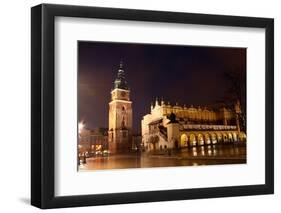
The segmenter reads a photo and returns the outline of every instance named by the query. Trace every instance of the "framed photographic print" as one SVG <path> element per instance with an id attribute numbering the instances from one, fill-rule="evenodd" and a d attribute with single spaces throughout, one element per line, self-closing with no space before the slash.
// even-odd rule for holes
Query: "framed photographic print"
<path id="1" fill-rule="evenodd" d="M 31 8 L 32 69 L 32 83 L 31 198 L 32 205 L 42 208 L 52 208 L 190 199 L 264 194 L 274 193 L 274 20 L 269 18 L 260 18 L 154 11 L 43 4 Z"/>

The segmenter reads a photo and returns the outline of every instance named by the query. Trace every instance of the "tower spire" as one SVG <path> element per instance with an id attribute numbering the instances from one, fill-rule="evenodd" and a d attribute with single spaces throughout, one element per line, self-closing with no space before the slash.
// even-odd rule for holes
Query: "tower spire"
<path id="1" fill-rule="evenodd" d="M 158 99 L 156 96 L 155 105 L 156 106 L 160 105 L 159 104 Z"/>
<path id="2" fill-rule="evenodd" d="M 154 106 L 153 107 L 153 102 L 151 102 L 151 112 L 153 110 Z"/>
<path id="3" fill-rule="evenodd" d="M 119 69 L 123 69 L 123 60 L 121 58 L 119 65 Z"/>
<path id="4" fill-rule="evenodd" d="M 163 97 L 161 99 L 161 106 L 164 106 L 165 104 Z"/>
<path id="5" fill-rule="evenodd" d="M 114 86 L 115 90 L 116 88 L 128 90 L 129 89 L 127 83 L 125 79 L 125 74 L 123 66 L 123 62 L 124 61 L 120 60 L 119 67 L 117 75 L 117 77 L 114 82 Z"/>

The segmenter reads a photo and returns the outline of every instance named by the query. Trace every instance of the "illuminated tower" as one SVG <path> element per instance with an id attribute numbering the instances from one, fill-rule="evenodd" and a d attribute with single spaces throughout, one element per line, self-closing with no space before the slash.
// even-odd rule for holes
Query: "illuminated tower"
<path id="1" fill-rule="evenodd" d="M 114 87 L 111 92 L 111 100 L 109 104 L 109 130 L 108 134 L 109 148 L 111 153 L 124 152 L 131 150 L 132 128 L 132 101 L 130 101 L 130 92 L 129 88 L 125 79 L 125 73 L 123 68 L 123 64 L 124 63 L 120 62 L 117 77 L 114 82 Z"/>

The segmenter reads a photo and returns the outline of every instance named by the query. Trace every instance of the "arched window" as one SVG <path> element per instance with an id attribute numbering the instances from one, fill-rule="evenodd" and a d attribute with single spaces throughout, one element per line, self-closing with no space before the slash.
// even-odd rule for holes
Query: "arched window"
<path id="1" fill-rule="evenodd" d="M 123 129 L 125 126 L 125 116 L 123 116 L 122 118 L 122 122 L 121 125 Z"/>
<path id="2" fill-rule="evenodd" d="M 211 144 L 211 141 L 210 136 L 207 132 L 205 135 L 205 143 L 207 144 Z"/>
<path id="3" fill-rule="evenodd" d="M 202 134 L 198 134 L 197 139 L 198 137 L 198 144 L 200 145 L 204 145 L 204 139 Z"/>
<path id="4" fill-rule="evenodd" d="M 197 143 L 196 138 L 194 134 L 190 134 L 189 139 L 190 146 L 196 146 Z"/>
<path id="5" fill-rule="evenodd" d="M 217 142 L 217 138 L 215 133 L 212 133 L 211 136 L 211 140 L 213 144 L 216 144 Z"/>
<path id="6" fill-rule="evenodd" d="M 188 143 L 188 139 L 186 134 L 182 134 L 181 137 L 181 141 L 180 145 L 181 147 L 185 147 L 188 146 L 187 141 Z"/>

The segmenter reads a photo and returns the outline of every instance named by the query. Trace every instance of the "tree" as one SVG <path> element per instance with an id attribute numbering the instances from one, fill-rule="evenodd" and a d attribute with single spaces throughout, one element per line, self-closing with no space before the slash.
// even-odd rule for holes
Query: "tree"
<path id="1" fill-rule="evenodd" d="M 234 108 L 234 104 L 239 100 L 241 104 L 241 111 L 243 111 L 239 114 L 239 118 L 241 125 L 241 129 L 245 131 L 246 131 L 246 77 L 245 73 L 240 71 L 239 69 L 234 68 L 230 70 L 227 70 L 229 71 L 223 73 L 223 79 L 225 79 L 227 84 L 223 97 L 217 102 L 219 102 L 225 107 L 231 108 L 233 109 Z"/>

